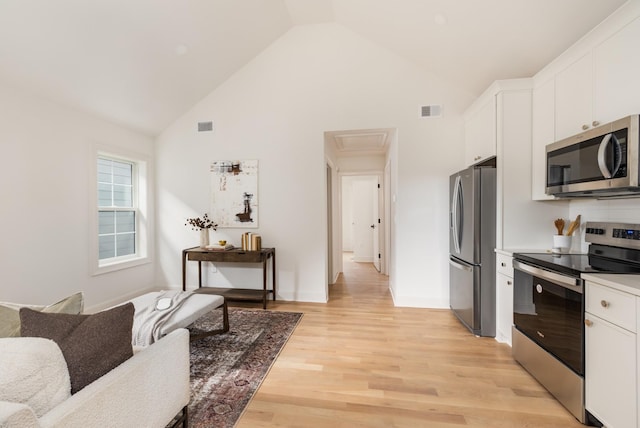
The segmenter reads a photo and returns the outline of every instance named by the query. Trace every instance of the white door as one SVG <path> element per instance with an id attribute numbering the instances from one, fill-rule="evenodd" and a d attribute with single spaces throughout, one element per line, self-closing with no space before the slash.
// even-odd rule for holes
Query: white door
<path id="1" fill-rule="evenodd" d="M 357 262 L 373 263 L 373 235 L 372 231 L 373 219 L 372 201 L 373 197 L 372 186 L 373 188 L 374 178 L 369 176 L 362 176 L 360 177 L 354 177 L 352 181 L 352 188 L 351 192 L 352 196 L 353 232 L 353 260 Z"/>

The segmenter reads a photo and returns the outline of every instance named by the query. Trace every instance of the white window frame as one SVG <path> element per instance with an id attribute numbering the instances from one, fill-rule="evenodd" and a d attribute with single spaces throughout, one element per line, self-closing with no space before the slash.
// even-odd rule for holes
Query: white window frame
<path id="1" fill-rule="evenodd" d="M 97 275 L 133 267 L 151 262 L 151 220 L 150 216 L 151 198 L 150 178 L 151 174 L 151 162 L 148 156 L 123 149 L 109 146 L 96 145 L 92 155 L 90 210 L 90 271 L 92 275 Z M 133 164 L 133 201 L 136 223 L 135 246 L 135 254 L 99 260 L 99 238 L 98 217 L 100 209 L 98 205 L 98 169 L 97 164 L 100 157 Z M 125 211 L 131 211 L 128 207 Z"/>

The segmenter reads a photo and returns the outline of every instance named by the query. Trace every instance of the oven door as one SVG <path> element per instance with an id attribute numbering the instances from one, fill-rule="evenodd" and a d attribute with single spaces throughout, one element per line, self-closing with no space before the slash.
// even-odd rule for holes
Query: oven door
<path id="1" fill-rule="evenodd" d="M 575 278 L 544 270 L 518 261 L 514 261 L 514 324 L 517 329 L 581 376 L 584 374 L 584 363 L 583 284 L 581 278 Z"/>

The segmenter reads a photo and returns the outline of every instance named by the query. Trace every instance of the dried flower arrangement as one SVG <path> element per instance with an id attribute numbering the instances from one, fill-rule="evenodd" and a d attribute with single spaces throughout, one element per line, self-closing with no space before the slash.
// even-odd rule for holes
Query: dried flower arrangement
<path id="1" fill-rule="evenodd" d="M 205 212 L 202 218 L 198 217 L 194 218 L 188 218 L 184 226 L 191 226 L 192 230 L 212 229 L 215 231 L 218 225 L 211 220 Z"/>

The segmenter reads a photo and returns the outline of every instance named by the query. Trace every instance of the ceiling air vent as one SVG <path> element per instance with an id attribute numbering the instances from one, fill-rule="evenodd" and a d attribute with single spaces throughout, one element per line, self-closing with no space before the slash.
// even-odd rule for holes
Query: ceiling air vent
<path id="1" fill-rule="evenodd" d="M 213 122 L 211 121 L 207 121 L 209 122 L 198 122 L 198 132 L 204 132 L 213 131 Z"/>
<path id="2" fill-rule="evenodd" d="M 442 106 L 440 105 L 429 105 L 425 106 L 421 106 L 421 117 L 438 117 L 442 115 Z"/>

